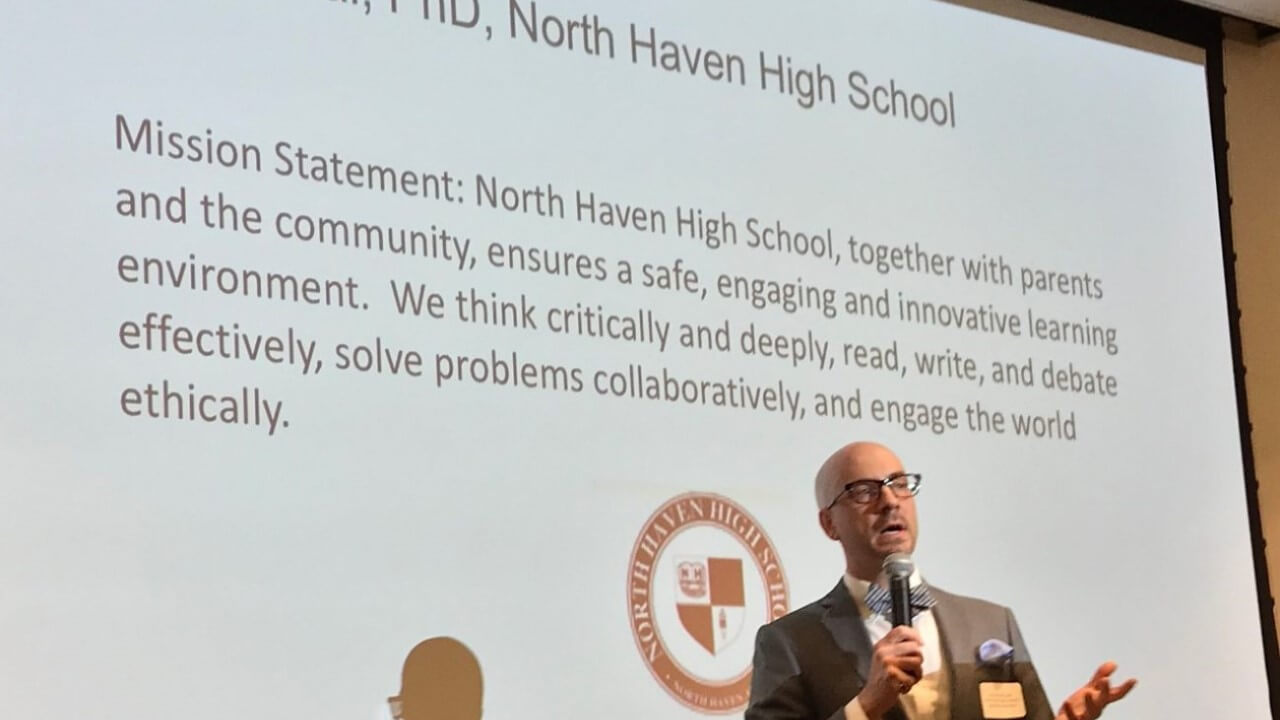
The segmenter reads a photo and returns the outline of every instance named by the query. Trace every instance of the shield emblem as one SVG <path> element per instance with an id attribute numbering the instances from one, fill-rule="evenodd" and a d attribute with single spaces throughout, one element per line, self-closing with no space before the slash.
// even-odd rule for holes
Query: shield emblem
<path id="1" fill-rule="evenodd" d="M 745 616 L 745 592 L 742 560 L 737 558 L 693 557 L 678 557 L 676 564 L 676 599 L 678 615 L 684 628 L 695 641 L 713 655 L 730 645 L 739 636 Z"/>

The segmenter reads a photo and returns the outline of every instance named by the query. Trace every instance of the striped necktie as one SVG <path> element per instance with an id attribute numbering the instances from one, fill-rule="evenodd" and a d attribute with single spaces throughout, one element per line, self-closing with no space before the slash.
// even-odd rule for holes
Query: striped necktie
<path id="1" fill-rule="evenodd" d="M 872 612 L 886 618 L 891 618 L 891 596 L 890 591 L 875 584 L 870 584 L 865 601 L 867 607 Z M 910 601 L 913 618 L 922 612 L 936 605 L 936 601 L 923 582 L 911 588 Z"/>

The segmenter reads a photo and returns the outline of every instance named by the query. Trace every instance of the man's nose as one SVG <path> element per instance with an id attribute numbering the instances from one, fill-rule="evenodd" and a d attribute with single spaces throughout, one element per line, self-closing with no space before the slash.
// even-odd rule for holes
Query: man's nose
<path id="1" fill-rule="evenodd" d="M 895 509 L 899 506 L 900 500 L 889 485 L 882 485 L 880 488 L 877 507 L 890 510 Z"/>

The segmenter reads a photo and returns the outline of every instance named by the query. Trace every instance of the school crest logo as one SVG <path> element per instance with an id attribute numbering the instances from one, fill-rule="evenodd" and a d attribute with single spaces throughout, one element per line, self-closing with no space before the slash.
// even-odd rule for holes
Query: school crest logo
<path id="1" fill-rule="evenodd" d="M 649 672 L 672 697 L 689 708 L 708 714 L 740 713 L 747 703 L 755 629 L 785 614 L 789 608 L 787 584 L 775 547 L 756 521 L 740 506 L 726 497 L 705 493 L 689 493 L 670 499 L 655 511 L 645 523 L 634 546 L 628 566 L 628 612 L 635 641 Z"/>

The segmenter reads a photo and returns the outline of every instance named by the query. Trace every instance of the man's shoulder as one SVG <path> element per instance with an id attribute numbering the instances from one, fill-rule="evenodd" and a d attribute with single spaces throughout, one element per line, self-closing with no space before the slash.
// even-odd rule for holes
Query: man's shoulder
<path id="1" fill-rule="evenodd" d="M 761 627 L 761 632 L 775 632 L 787 635 L 791 634 L 803 628 L 808 628 L 819 622 L 827 613 L 832 603 L 832 592 L 805 605 L 795 609 Z"/>
<path id="2" fill-rule="evenodd" d="M 930 591 L 938 603 L 963 616 L 973 618 L 987 618 L 1004 620 L 1013 614 L 1008 606 L 981 598 L 953 593 L 934 586 L 930 584 Z"/>
<path id="3" fill-rule="evenodd" d="M 831 592 L 760 627 L 761 633 L 776 633 L 786 636 L 793 635 L 820 624 L 825 616 L 832 610 L 832 606 L 843 600 L 838 594 L 845 589 L 839 583 Z M 945 605 L 953 611 L 969 617 L 1004 618 L 1012 613 L 1007 606 L 986 599 L 949 592 L 930 584 L 930 591 L 938 602 Z"/>

